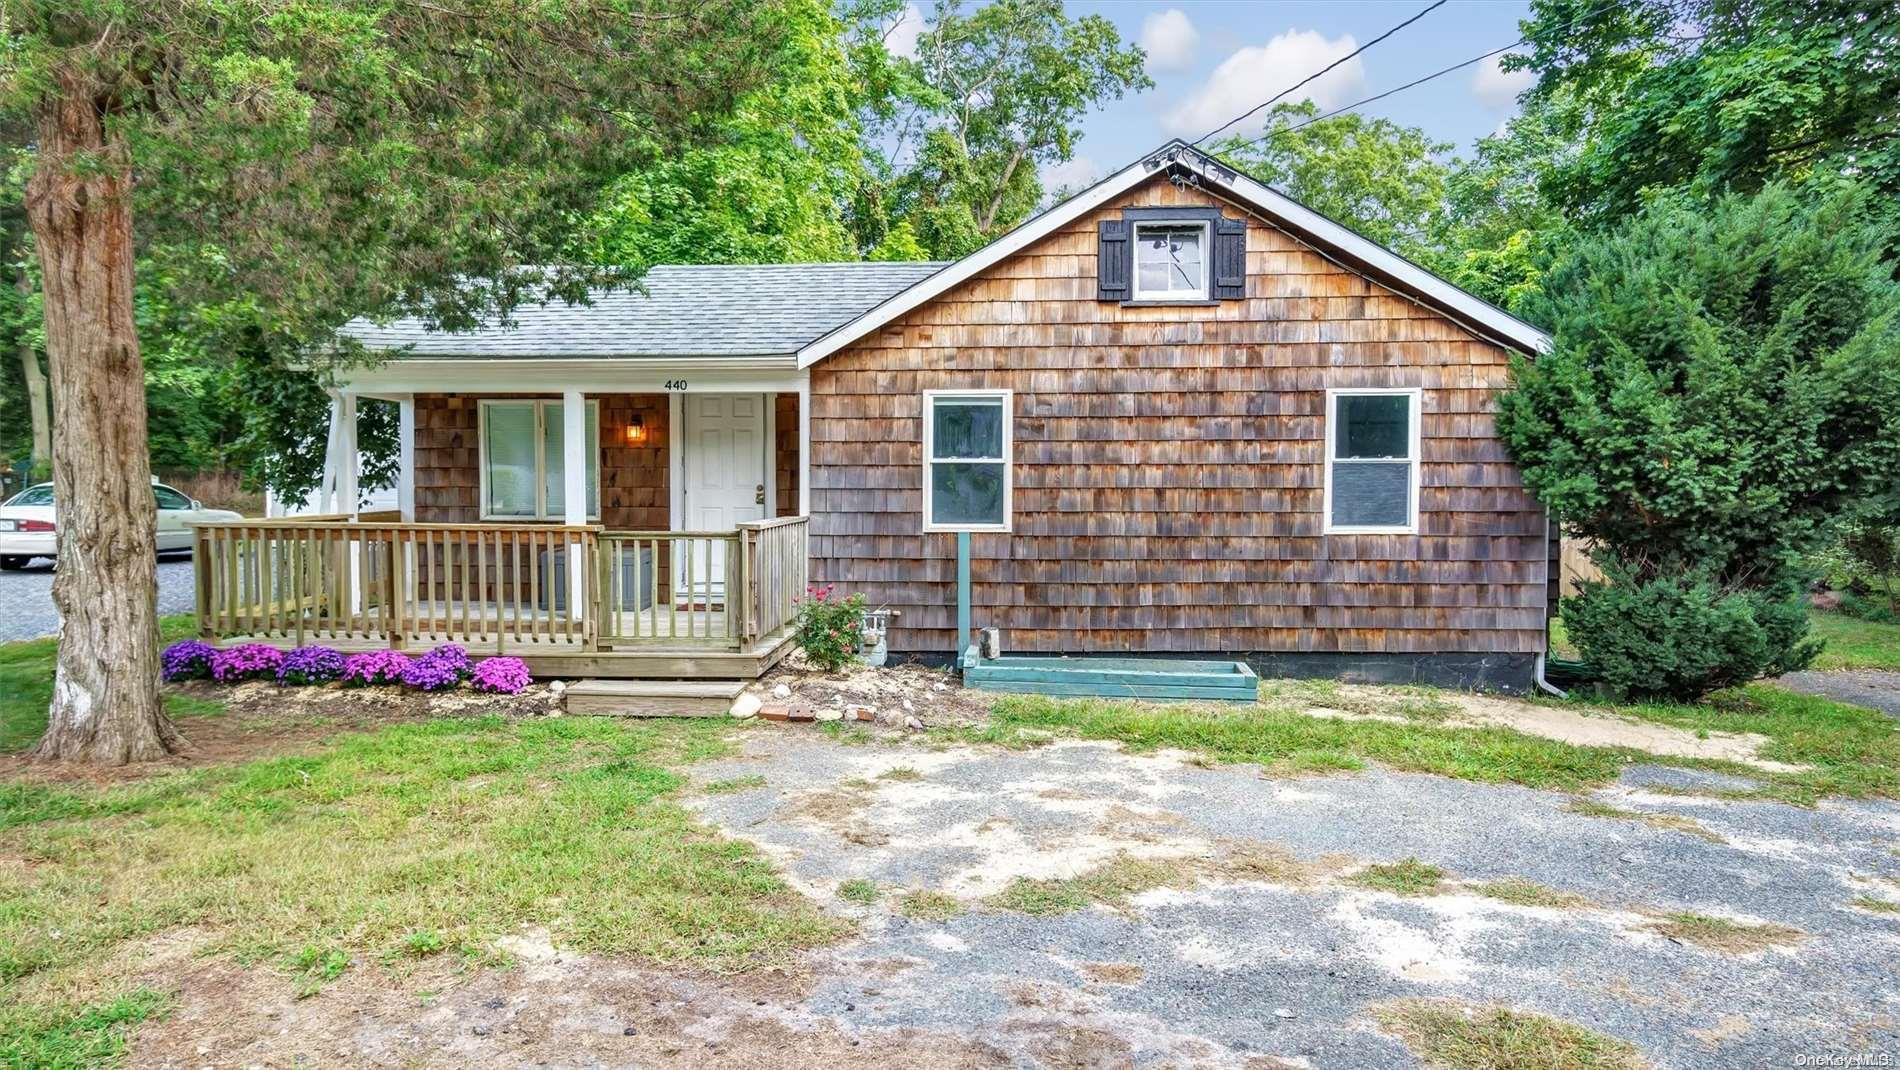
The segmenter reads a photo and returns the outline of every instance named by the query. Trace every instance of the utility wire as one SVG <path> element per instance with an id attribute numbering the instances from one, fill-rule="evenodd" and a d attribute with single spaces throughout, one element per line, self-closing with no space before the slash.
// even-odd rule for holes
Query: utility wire
<path id="1" fill-rule="evenodd" d="M 1444 4 L 1448 0 L 1437 0 L 1400 23 L 1336 60 L 1327 66 L 1238 116 L 1217 126 L 1191 143 L 1196 145 L 1231 127 L 1319 78 L 1405 28 Z"/>
<path id="2" fill-rule="evenodd" d="M 1530 42 L 1528 36 L 1488 52 L 1451 65 L 1407 83 L 1292 125 L 1273 128 L 1254 138 L 1229 146 L 1227 151 L 1237 151 L 1303 128 L 1380 100 L 1511 50 Z M 1618 6 L 1621 0 L 1612 0 L 1566 21 L 1560 29 L 1566 29 L 1586 18 Z"/>

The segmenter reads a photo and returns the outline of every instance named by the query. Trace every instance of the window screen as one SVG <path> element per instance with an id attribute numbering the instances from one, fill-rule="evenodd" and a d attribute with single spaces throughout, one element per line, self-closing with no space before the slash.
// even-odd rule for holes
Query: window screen
<path id="1" fill-rule="evenodd" d="M 1004 528 L 1008 522 L 1008 459 L 1007 398 L 1002 395 L 929 396 L 926 403 L 930 450 L 927 459 L 927 525 L 934 527 L 971 528 Z"/>
<path id="2" fill-rule="evenodd" d="M 1331 499 L 1329 525 L 1334 528 L 1410 528 L 1413 523 L 1413 488 L 1416 394 L 1406 393 L 1340 393 L 1333 396 L 1329 483 Z"/>

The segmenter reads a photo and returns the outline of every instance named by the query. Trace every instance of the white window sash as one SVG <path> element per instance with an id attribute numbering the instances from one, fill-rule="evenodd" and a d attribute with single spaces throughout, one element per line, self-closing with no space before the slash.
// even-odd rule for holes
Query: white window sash
<path id="1" fill-rule="evenodd" d="M 1420 518 L 1420 478 L 1422 466 L 1422 388 L 1331 388 L 1327 392 L 1324 426 L 1323 535 L 1370 534 L 1418 534 Z M 1336 463 L 1405 465 L 1409 468 L 1407 518 L 1402 525 L 1335 525 L 1333 494 Z M 1408 456 L 1401 458 L 1338 458 L 1337 448 L 1340 425 L 1338 414 L 1341 397 L 1403 396 L 1407 398 L 1407 438 Z"/>
<path id="2" fill-rule="evenodd" d="M 1013 522 L 1013 406 L 1011 390 L 925 390 L 923 396 L 922 421 L 922 518 L 924 532 L 1010 532 Z M 1001 524 L 934 523 L 934 466 L 941 463 L 958 464 L 992 464 L 1001 466 L 1003 480 Z M 935 406 L 940 402 L 1001 403 L 1001 456 L 966 458 L 939 458 L 935 456 L 934 427 Z"/>
<path id="3" fill-rule="evenodd" d="M 563 403 L 561 399 L 489 398 L 478 401 L 478 429 L 479 516 L 484 521 L 514 522 L 559 519 L 550 515 L 547 506 L 547 480 L 549 473 L 546 445 L 547 418 L 549 407 L 559 408 Z M 488 412 L 493 405 L 531 405 L 534 414 L 533 437 L 535 460 L 533 514 L 497 514 L 490 511 L 490 472 L 488 448 Z M 587 516 L 590 521 L 599 521 L 602 507 L 601 479 L 602 471 L 598 399 L 587 399 L 586 404 L 595 426 L 593 449 L 593 508 Z"/>
<path id="4" fill-rule="evenodd" d="M 1130 263 L 1130 282 L 1132 299 L 1138 301 L 1191 301 L 1208 299 L 1210 291 L 1213 228 L 1205 221 L 1190 219 L 1168 220 L 1142 220 L 1134 224 L 1131 239 L 1133 247 Z M 1141 270 L 1142 232 L 1146 230 L 1182 228 L 1197 226 L 1201 233 L 1200 247 L 1201 251 L 1200 276 L 1198 288 L 1191 290 L 1177 290 L 1166 288 L 1159 290 L 1145 290 L 1140 283 Z"/>

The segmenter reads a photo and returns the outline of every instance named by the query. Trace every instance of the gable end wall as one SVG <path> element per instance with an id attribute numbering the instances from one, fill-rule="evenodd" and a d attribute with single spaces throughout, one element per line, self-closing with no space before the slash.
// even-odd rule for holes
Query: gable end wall
<path id="1" fill-rule="evenodd" d="M 815 578 L 901 611 L 890 635 L 892 650 L 947 655 L 955 645 L 955 534 L 922 533 L 922 391 L 1001 387 L 1014 391 L 1014 531 L 973 536 L 973 624 L 1002 629 L 1005 649 L 1023 652 L 1215 652 L 1283 655 L 1501 655 L 1519 665 L 1544 648 L 1545 514 L 1527 494 L 1494 429 L 1495 396 L 1508 382 L 1507 352 L 1424 306 L 1336 265 L 1257 216 L 1248 219 L 1246 299 L 1211 307 L 1131 308 L 1096 301 L 1096 224 L 1136 205 L 1221 205 L 1231 216 L 1245 211 L 1198 189 L 1178 189 L 1159 177 L 824 360 L 812 368 L 812 566 Z M 1324 390 L 1356 386 L 1424 388 L 1420 535 L 1322 536 Z"/>

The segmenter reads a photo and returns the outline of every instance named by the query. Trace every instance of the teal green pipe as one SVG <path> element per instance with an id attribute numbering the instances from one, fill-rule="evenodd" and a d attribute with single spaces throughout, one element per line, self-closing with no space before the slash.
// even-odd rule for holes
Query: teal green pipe
<path id="1" fill-rule="evenodd" d="M 971 536 L 969 532 L 958 532 L 957 537 L 957 618 L 958 640 L 955 656 L 960 666 L 963 665 L 965 655 L 971 645 L 971 575 L 970 558 Z"/>

